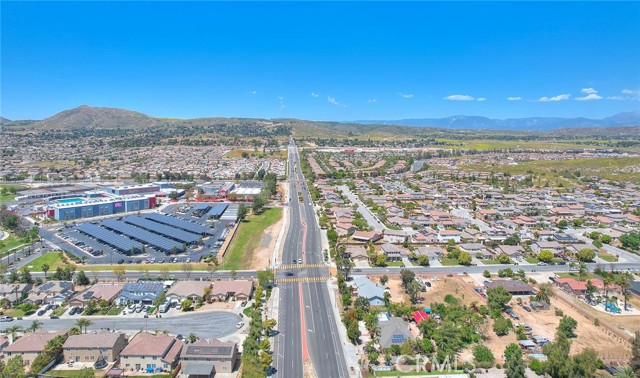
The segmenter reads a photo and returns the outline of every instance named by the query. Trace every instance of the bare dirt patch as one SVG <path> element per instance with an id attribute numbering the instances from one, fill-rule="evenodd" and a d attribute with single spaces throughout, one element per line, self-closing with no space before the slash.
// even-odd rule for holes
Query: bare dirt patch
<path id="1" fill-rule="evenodd" d="M 270 264 L 271 259 L 273 255 L 273 251 L 279 234 L 284 221 L 282 216 L 279 221 L 265 229 L 261 237 L 258 248 L 253 254 L 250 266 L 250 269 L 255 270 L 261 270 L 267 268 Z"/>
<path id="2" fill-rule="evenodd" d="M 458 276 L 449 277 L 441 276 L 434 277 L 424 276 L 420 276 L 431 283 L 431 288 L 428 288 L 426 293 L 422 293 L 423 303 L 427 305 L 432 303 L 443 302 L 446 295 L 451 294 L 463 305 L 470 305 L 474 303 L 481 304 L 485 304 L 484 299 L 477 294 L 473 289 L 473 281 L 470 277 Z"/>
<path id="3" fill-rule="evenodd" d="M 557 327 L 560 321 L 561 317 L 555 315 L 555 310 L 559 308 L 564 314 L 573 318 L 577 321 L 578 326 L 575 332 L 577 337 L 572 339 L 571 353 L 575 354 L 587 348 L 593 348 L 602 359 L 613 359 L 626 358 L 630 356 L 630 344 L 607 329 L 602 326 L 596 326 L 593 321 L 587 318 L 573 308 L 557 297 L 552 297 L 551 310 L 535 312 L 537 311 L 528 312 L 518 305 L 513 306 L 514 311 L 520 318 L 520 322 L 523 322 L 532 327 L 534 335 L 540 335 L 546 337 L 550 340 L 554 339 Z M 637 317 L 633 317 L 636 323 L 640 321 Z"/>

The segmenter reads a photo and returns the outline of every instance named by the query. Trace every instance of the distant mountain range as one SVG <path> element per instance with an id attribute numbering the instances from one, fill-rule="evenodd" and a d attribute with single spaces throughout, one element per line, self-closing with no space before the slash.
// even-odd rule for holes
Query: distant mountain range
<path id="1" fill-rule="evenodd" d="M 0 127 L 41 130 L 100 129 L 130 129 L 134 130 L 158 128 L 193 127 L 221 127 L 242 128 L 245 132 L 262 128 L 290 127 L 294 135 L 318 137 L 339 137 L 361 135 L 377 136 L 426 135 L 434 136 L 438 132 L 449 132 L 446 130 L 473 130 L 526 132 L 531 131 L 542 131 L 558 133 L 588 133 L 605 134 L 610 133 L 632 135 L 640 129 L 640 111 L 621 113 L 600 120 L 584 118 L 535 117 L 500 120 L 477 116 L 455 116 L 444 118 L 409 119 L 401 120 L 369 120 L 350 122 L 331 122 L 284 119 L 223 118 L 219 117 L 187 119 L 158 118 L 130 110 L 82 105 L 76 108 L 63 111 L 43 120 L 24 120 L 12 121 L 0 116 Z"/>
<path id="2" fill-rule="evenodd" d="M 432 127 L 450 129 L 493 130 L 546 131 L 567 128 L 593 128 L 631 126 L 640 126 L 640 111 L 631 111 L 617 114 L 603 119 L 575 118 L 547 117 L 537 117 L 502 119 L 494 119 L 478 116 L 468 116 L 460 115 L 442 118 L 407 119 L 397 120 L 362 120 L 354 121 L 352 123 L 384 125 L 395 125 L 417 127 Z"/>

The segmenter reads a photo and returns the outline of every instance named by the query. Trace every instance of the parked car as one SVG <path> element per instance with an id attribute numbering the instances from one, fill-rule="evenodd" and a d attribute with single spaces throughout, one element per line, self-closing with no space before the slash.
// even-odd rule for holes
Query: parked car
<path id="1" fill-rule="evenodd" d="M 238 322 L 236 326 L 238 329 L 243 327 L 246 324 L 242 321 L 241 321 L 239 322 Z"/>

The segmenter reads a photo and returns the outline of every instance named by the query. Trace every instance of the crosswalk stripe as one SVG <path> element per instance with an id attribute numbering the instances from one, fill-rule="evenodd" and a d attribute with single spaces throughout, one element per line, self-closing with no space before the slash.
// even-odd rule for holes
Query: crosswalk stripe
<path id="1" fill-rule="evenodd" d="M 276 268 L 276 270 L 291 269 L 315 268 L 323 268 L 327 266 L 323 264 L 285 264 L 287 265 L 282 265 Z"/>
<path id="2" fill-rule="evenodd" d="M 321 282 L 330 279 L 330 277 L 326 276 L 328 277 L 304 277 L 292 278 L 276 279 L 276 283 L 296 283 L 317 282 Z"/>

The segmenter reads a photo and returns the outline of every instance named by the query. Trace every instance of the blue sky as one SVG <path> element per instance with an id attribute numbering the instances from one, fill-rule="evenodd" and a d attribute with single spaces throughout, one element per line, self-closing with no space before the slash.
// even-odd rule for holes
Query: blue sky
<path id="1" fill-rule="evenodd" d="M 501 118 L 535 116 L 603 117 L 640 108 L 640 2 L 598 2 L 531 3 L 525 2 L 292 3 L 148 2 L 56 2 L 34 3 L 1 1 L 1 115 L 11 119 L 40 119 L 82 104 L 125 108 L 156 116 L 184 118 L 205 116 L 290 117 L 317 120 L 391 119 L 437 117 L 461 114 Z"/>

